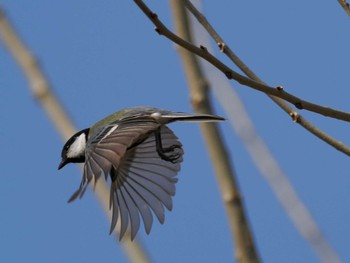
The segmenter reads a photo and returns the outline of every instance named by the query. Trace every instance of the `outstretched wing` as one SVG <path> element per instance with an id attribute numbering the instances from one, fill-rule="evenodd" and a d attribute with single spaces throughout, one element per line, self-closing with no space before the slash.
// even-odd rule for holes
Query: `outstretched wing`
<path id="1" fill-rule="evenodd" d="M 85 161 L 83 177 L 79 188 L 71 197 L 68 202 L 74 201 L 78 197 L 82 197 L 88 185 L 94 177 L 95 185 L 102 173 L 105 175 L 106 182 L 109 173 L 113 167 L 118 168 L 121 159 L 129 147 L 136 143 L 145 139 L 153 131 L 159 128 L 160 125 L 155 122 L 151 119 L 130 118 L 107 125 L 96 134 L 89 139 L 85 152 Z"/>
<path id="2" fill-rule="evenodd" d="M 161 126 L 160 135 L 163 149 L 172 149 L 165 154 L 177 157 L 171 161 L 166 160 L 160 157 L 157 151 L 157 145 L 155 133 L 150 134 L 144 141 L 127 150 L 126 154 L 122 159 L 118 168 L 112 170 L 111 175 L 113 179 L 111 187 L 110 198 L 113 209 L 113 214 L 111 228 L 111 233 L 116 226 L 118 215 L 121 221 L 120 228 L 120 240 L 123 236 L 130 221 L 131 229 L 131 238 L 133 239 L 138 231 L 140 224 L 140 214 L 144 224 L 145 230 L 147 234 L 150 232 L 153 221 L 151 209 L 158 219 L 160 223 L 164 223 L 164 205 L 170 212 L 172 209 L 172 196 L 175 195 L 175 184 L 177 181 L 176 175 L 179 171 L 182 160 L 183 152 L 182 145 L 172 131 L 167 126 Z"/>
<path id="3" fill-rule="evenodd" d="M 103 172 L 106 180 L 111 177 L 110 207 L 113 208 L 111 228 L 111 233 L 114 229 L 119 216 L 121 221 L 120 240 L 124 235 L 130 220 L 131 228 L 131 239 L 135 237 L 140 225 L 140 214 L 144 223 L 146 233 L 149 233 L 153 222 L 152 210 L 160 222 L 164 223 L 164 206 L 169 210 L 173 209 L 171 197 L 175 194 L 175 184 L 178 180 L 174 177 L 180 169 L 183 154 L 182 145 L 170 129 L 157 123 L 153 119 L 137 118 L 128 118 L 105 127 L 88 143 L 85 155 L 86 159 L 82 181 L 79 188 L 70 198 L 69 202 L 82 197 L 89 183 L 94 179 L 95 184 Z M 167 161 L 159 156 L 159 141 L 157 144 L 155 132 L 160 132 L 160 138 L 163 149 L 174 146 L 164 154 L 171 156 L 176 156 L 176 160 Z"/>

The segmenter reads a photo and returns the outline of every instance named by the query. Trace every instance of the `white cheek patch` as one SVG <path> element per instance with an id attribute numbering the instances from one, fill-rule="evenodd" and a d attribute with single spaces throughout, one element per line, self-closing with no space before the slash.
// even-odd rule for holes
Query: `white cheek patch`
<path id="1" fill-rule="evenodd" d="M 74 142 L 70 147 L 67 152 L 67 157 L 70 158 L 75 158 L 84 155 L 84 153 L 86 146 L 86 136 L 83 132 L 82 134 L 78 136 Z"/>

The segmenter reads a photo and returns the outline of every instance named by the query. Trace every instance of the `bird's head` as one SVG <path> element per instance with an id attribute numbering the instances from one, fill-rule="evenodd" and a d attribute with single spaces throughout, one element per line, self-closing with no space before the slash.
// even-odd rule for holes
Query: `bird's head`
<path id="1" fill-rule="evenodd" d="M 66 164 L 71 163 L 80 163 L 85 162 L 85 152 L 86 144 L 89 132 L 89 128 L 80 131 L 73 135 L 65 144 L 62 150 L 61 156 L 62 158 L 61 162 L 58 167 L 58 169 L 59 169 L 63 168 Z"/>

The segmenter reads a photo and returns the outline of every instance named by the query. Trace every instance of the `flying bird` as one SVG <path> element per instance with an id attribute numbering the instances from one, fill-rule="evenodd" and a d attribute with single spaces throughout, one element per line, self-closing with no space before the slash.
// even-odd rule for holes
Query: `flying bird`
<path id="1" fill-rule="evenodd" d="M 162 225 L 165 219 L 164 206 L 171 212 L 172 208 L 172 198 L 175 194 L 176 175 L 180 170 L 180 165 L 183 160 L 184 152 L 180 141 L 170 128 L 165 125 L 177 121 L 213 122 L 226 120 L 222 117 L 206 114 L 192 114 L 165 110 L 149 107 L 134 107 L 121 110 L 110 115 L 95 124 L 90 128 L 84 129 L 76 133 L 65 143 L 61 154 L 62 160 L 58 167 L 59 170 L 69 163 L 85 163 L 81 184 L 68 201 L 71 202 L 82 197 L 90 182 L 94 179 L 94 184 L 103 174 L 106 181 L 110 181 L 110 209 L 112 209 L 111 234 L 115 228 L 119 217 L 120 223 L 119 239 L 121 240 L 125 233 L 130 221 L 131 235 L 132 241 L 140 228 L 141 216 L 146 234 L 149 234 L 153 223 L 152 211 Z"/>

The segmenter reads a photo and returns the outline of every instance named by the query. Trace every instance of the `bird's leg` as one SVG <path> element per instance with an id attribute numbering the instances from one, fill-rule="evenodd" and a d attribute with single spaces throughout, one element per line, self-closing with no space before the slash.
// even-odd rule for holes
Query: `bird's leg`
<path id="1" fill-rule="evenodd" d="M 162 146 L 161 131 L 161 127 L 160 127 L 155 131 L 156 149 L 158 154 L 163 160 L 173 162 L 171 163 L 176 163 L 179 158 L 181 155 L 177 152 L 173 151 L 176 149 L 181 149 L 181 146 L 179 145 L 172 145 L 166 148 Z"/>

